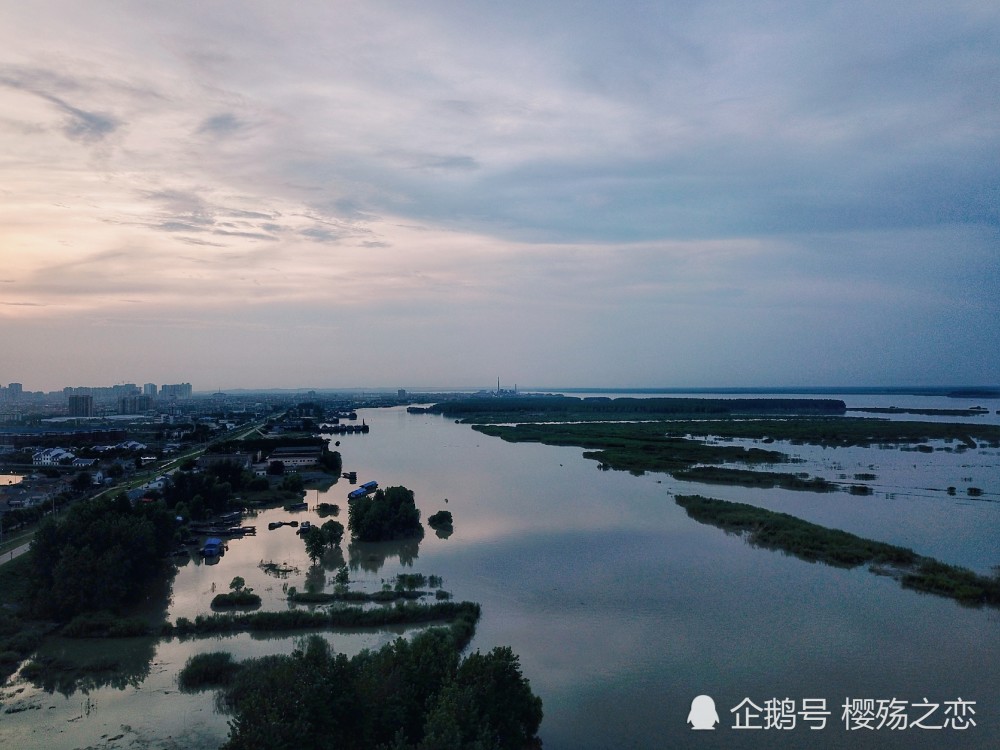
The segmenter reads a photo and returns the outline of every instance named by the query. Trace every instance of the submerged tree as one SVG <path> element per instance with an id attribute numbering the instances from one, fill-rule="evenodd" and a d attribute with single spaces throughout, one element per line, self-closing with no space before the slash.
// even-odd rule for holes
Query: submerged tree
<path id="1" fill-rule="evenodd" d="M 423 528 L 420 522 L 420 511 L 416 508 L 413 491 L 403 486 L 395 486 L 377 490 L 373 496 L 352 501 L 349 510 L 349 527 L 354 538 L 359 541 L 373 542 L 378 541 L 387 541 L 423 536 Z"/>
<path id="2" fill-rule="evenodd" d="M 366 651 L 350 659 L 332 652 L 326 640 L 313 635 L 304 648 L 288 656 L 263 657 L 242 663 L 234 675 L 226 668 L 227 687 L 220 701 L 234 716 L 226 750 L 257 748 L 309 748 L 347 750 L 390 748 L 397 750 L 523 750 L 533 744 L 542 719 L 542 705 L 521 672 L 518 657 L 508 648 L 497 648 L 484 655 L 475 653 L 461 661 L 455 639 L 444 629 L 432 629 L 408 641 L 402 638 L 374 652 Z"/>

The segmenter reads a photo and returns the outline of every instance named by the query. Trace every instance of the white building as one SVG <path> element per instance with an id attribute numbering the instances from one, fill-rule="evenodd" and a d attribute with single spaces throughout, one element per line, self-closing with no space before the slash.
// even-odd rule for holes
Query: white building
<path id="1" fill-rule="evenodd" d="M 32 462 L 34 466 L 54 466 L 59 465 L 65 460 L 72 462 L 76 457 L 70 452 L 60 448 L 50 448 L 34 453 L 32 457 Z"/>

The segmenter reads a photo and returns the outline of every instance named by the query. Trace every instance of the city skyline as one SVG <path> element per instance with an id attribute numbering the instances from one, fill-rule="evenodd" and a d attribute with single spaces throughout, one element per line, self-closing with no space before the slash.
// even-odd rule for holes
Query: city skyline
<path id="1" fill-rule="evenodd" d="M 995 3 L 737 3 L 461 3 L 242 3 L 145 5 L 44 1 L 0 7 L 0 141 L 4 144 L 0 193 L 0 347 L 11 379 L 31 390 L 61 390 L 68 376 L 85 383 L 141 382 L 140 372 L 214 389 L 490 387 L 498 371 L 528 385 L 573 387 L 986 386 L 1000 382 L 1000 164 L 1000 11 Z"/>

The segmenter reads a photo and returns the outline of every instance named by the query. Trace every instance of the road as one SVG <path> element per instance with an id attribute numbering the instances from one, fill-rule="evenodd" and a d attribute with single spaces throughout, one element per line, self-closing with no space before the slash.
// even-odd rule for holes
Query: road
<path id="1" fill-rule="evenodd" d="M 30 549 L 31 543 L 28 543 L 17 547 L 0 557 L 0 564 L 8 562 L 26 553 Z"/>

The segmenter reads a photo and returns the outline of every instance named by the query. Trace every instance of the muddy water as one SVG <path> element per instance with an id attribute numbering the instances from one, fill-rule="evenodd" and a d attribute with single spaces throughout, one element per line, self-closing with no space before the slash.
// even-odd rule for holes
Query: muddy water
<path id="1" fill-rule="evenodd" d="M 484 613 L 471 649 L 511 645 L 545 707 L 542 735 L 546 748 L 766 747 L 980 748 L 1000 745 L 1000 715 L 995 666 L 1000 655 L 1000 615 L 901 589 L 896 582 L 861 569 L 844 571 L 749 547 L 742 539 L 692 521 L 673 501 L 673 492 L 691 492 L 754 503 L 894 543 L 986 572 L 999 563 L 1000 502 L 947 495 L 946 487 L 972 484 L 997 492 L 997 451 L 913 453 L 900 451 L 787 448 L 803 460 L 795 469 L 836 479 L 873 472 L 873 496 L 797 493 L 678 483 L 665 476 L 602 472 L 577 449 L 503 443 L 435 416 L 384 410 L 360 414 L 372 428 L 369 434 L 340 437 L 345 469 L 384 485 L 403 484 L 413 489 L 424 517 L 444 508 L 454 513 L 455 534 L 444 540 L 430 530 L 417 545 L 343 545 L 353 587 L 375 590 L 400 571 L 440 575 L 457 598 L 481 602 Z M 242 657 L 293 650 L 302 635 L 264 639 L 243 635 L 216 639 L 134 643 L 122 648 L 128 680 L 65 695 L 22 683 L 5 688 L 0 740 L 4 747 L 217 747 L 226 736 L 226 717 L 215 712 L 210 694 L 187 695 L 177 691 L 176 673 L 192 653 L 222 649 Z M 268 531 L 269 520 L 323 521 L 313 510 L 292 514 L 276 508 L 246 522 L 258 526 L 258 536 L 231 541 L 217 565 L 190 561 L 177 572 L 167 615 L 173 619 L 209 612 L 209 601 L 238 574 L 263 597 L 265 609 L 285 609 L 285 588 L 327 583 L 342 560 L 335 556 L 311 574 L 303 543 L 290 527 Z M 976 700 L 977 726 L 967 729 L 848 730 L 840 714 L 847 697 L 938 703 Z M 769 698 L 825 699 L 831 713 L 826 728 L 813 732 L 800 720 L 794 730 L 735 731 L 732 711 L 746 697 L 762 707 Z M 692 732 L 685 724 L 691 700 L 701 693 L 714 697 L 722 723 L 715 732 Z M 334 647 L 348 653 L 390 641 L 399 631 L 327 634 Z M 335 502 L 346 510 L 347 484 L 339 483 L 325 493 L 309 492 L 308 503 Z M 266 573 L 260 563 L 277 562 L 288 570 L 285 578 Z M 87 649 L 91 644 L 58 642 L 48 648 Z"/>

